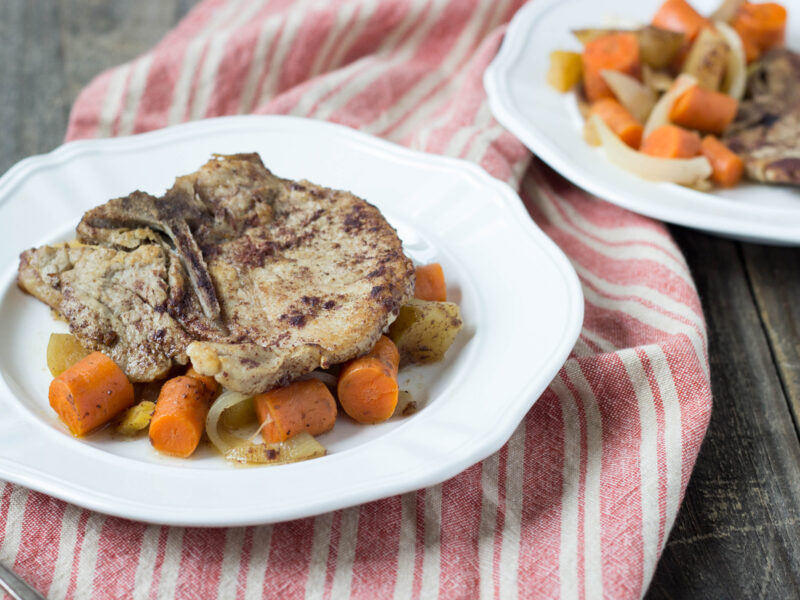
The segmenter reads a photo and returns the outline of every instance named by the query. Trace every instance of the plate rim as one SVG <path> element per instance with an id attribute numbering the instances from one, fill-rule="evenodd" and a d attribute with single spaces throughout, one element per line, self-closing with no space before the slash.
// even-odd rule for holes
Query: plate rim
<path id="1" fill-rule="evenodd" d="M 569 181 L 601 199 L 648 217 L 743 241 L 779 245 L 800 245 L 800 227 L 797 223 L 787 224 L 779 218 L 776 222 L 742 221 L 747 215 L 733 218 L 720 214 L 707 215 L 696 213 L 686 215 L 683 211 L 658 202 L 640 202 L 633 192 L 622 188 L 613 181 L 598 180 L 587 173 L 564 153 L 549 143 L 549 137 L 535 124 L 527 121 L 511 98 L 509 90 L 509 75 L 511 67 L 523 54 L 524 40 L 539 18 L 554 6 L 577 0 L 539 0 L 526 4 L 516 13 L 508 27 L 499 51 L 483 74 L 483 84 L 488 96 L 490 111 L 497 120 L 541 159 Z M 667 183 L 640 181 L 691 194 L 702 202 L 707 202 L 709 194 Z M 731 200 L 731 207 L 737 209 L 742 206 Z M 611 165 L 627 176 L 636 176 Z M 725 199 L 713 196 L 717 200 Z"/>
<path id="2" fill-rule="evenodd" d="M 16 185 L 44 168 L 92 153 L 106 151 L 127 152 L 141 146 L 178 141 L 184 137 L 250 126 L 280 126 L 318 129 L 322 132 L 346 138 L 359 145 L 389 153 L 394 158 L 410 160 L 419 165 L 424 161 L 432 168 L 454 169 L 467 174 L 481 186 L 491 188 L 514 217 L 520 233 L 536 244 L 544 256 L 551 260 L 563 283 L 570 304 L 559 344 L 540 368 L 538 377 L 528 377 L 518 399 L 513 401 L 498 422 L 501 426 L 486 434 L 484 442 L 476 447 L 471 439 L 462 444 L 472 443 L 471 449 L 443 466 L 415 472 L 410 483 L 408 476 L 397 478 L 382 485 L 335 498 L 321 498 L 297 508 L 290 505 L 266 515 L 243 514 L 222 516 L 192 509 L 180 514 L 152 515 L 152 507 L 135 501 L 127 505 L 124 498 L 88 492 L 75 484 L 51 474 L 0 457 L 0 476 L 7 480 L 105 514 L 159 524 L 190 526 L 233 526 L 269 523 L 310 516 L 390 496 L 442 482 L 497 451 L 505 443 L 566 360 L 581 330 L 583 319 L 583 296 L 577 275 L 563 252 L 536 226 L 516 192 L 505 183 L 491 176 L 475 164 L 458 159 L 413 150 L 339 124 L 288 116 L 266 115 L 246 115 L 215 118 L 187 123 L 133 136 L 68 142 L 46 154 L 29 157 L 12 166 L 0 179 L 0 207 L 5 203 Z M 21 414 L 28 411 L 16 398 L 6 399 L 0 397 L 0 404 L 12 406 L 18 420 L 35 431 L 34 416 Z M 13 396 L 7 382 L 0 376 L 0 389 Z M 73 443 L 71 448 L 86 450 L 89 446 Z M 74 442 L 65 435 L 57 443 Z"/>

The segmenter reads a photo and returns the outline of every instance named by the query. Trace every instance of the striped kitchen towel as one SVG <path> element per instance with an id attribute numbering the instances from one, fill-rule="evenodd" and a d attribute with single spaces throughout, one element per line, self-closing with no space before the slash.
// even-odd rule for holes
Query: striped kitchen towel
<path id="1" fill-rule="evenodd" d="M 518 0 L 204 0 L 150 52 L 101 75 L 77 98 L 66 139 L 133 134 L 193 119 L 240 113 L 279 113 L 336 121 L 417 149 L 468 159 L 518 189 L 533 219 L 569 256 L 581 280 L 585 297 L 585 325 L 571 357 L 501 451 L 441 485 L 315 517 L 268 526 L 222 529 L 177 528 L 148 525 L 97 514 L 0 481 L 0 562 L 11 566 L 50 598 L 320 598 L 638 598 L 644 594 L 673 524 L 706 428 L 711 408 L 706 331 L 699 300 L 685 261 L 664 226 L 596 199 L 563 180 L 536 159 L 491 117 L 480 77 L 502 42 L 504 26 L 521 4 Z"/>

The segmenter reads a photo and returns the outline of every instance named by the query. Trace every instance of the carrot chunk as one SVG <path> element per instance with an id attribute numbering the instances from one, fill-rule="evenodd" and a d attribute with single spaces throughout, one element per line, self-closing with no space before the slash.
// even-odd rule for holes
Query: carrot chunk
<path id="1" fill-rule="evenodd" d="M 748 61 L 749 63 L 767 50 L 784 44 L 787 18 L 787 11 L 782 5 L 775 3 L 751 3 L 745 2 L 740 8 L 733 22 L 733 26 L 742 39 Z"/>
<path id="2" fill-rule="evenodd" d="M 220 389 L 220 386 L 213 376 L 206 376 L 199 374 L 191 365 L 184 375 L 198 380 L 202 382 L 208 390 L 212 398 L 216 396 Z"/>
<path id="3" fill-rule="evenodd" d="M 710 162 L 712 169 L 711 179 L 722 187 L 731 187 L 736 185 L 741 180 L 744 168 L 743 160 L 736 154 L 714 136 L 708 135 L 702 141 L 701 152 Z"/>
<path id="4" fill-rule="evenodd" d="M 447 291 L 443 270 L 439 263 L 433 263 L 426 265 L 420 265 L 415 268 L 415 290 L 414 294 L 416 298 L 424 300 L 437 301 L 446 301 Z"/>
<path id="5" fill-rule="evenodd" d="M 634 33 L 619 32 L 600 36 L 586 43 L 582 53 L 584 89 L 587 97 L 592 102 L 605 98 L 614 98 L 613 94 L 602 75 L 602 70 L 612 70 L 638 77 L 640 72 L 639 47 L 638 39 Z"/>
<path id="6" fill-rule="evenodd" d="M 642 124 L 638 122 L 624 106 L 615 99 L 604 98 L 591 105 L 590 114 L 596 114 L 605 122 L 614 133 L 628 145 L 634 149 L 638 149 L 641 143 L 643 128 Z"/>
<path id="7" fill-rule="evenodd" d="M 655 15 L 652 22 L 653 25 L 660 28 L 682 33 L 687 37 L 689 41 L 693 41 L 703 28 L 710 25 L 709 21 L 695 10 L 689 3 L 684 0 L 666 0 L 661 6 Z"/>
<path id="8" fill-rule="evenodd" d="M 124 372 L 108 357 L 100 352 L 93 352 L 76 363 L 53 380 L 49 388 L 48 398 L 51 406 L 75 436 L 81 436 L 104 424 L 134 404 L 134 389 Z"/>
<path id="9" fill-rule="evenodd" d="M 255 407 L 259 422 L 269 421 L 262 429 L 262 436 L 267 443 L 275 443 L 284 441 L 302 432 L 307 432 L 312 435 L 318 435 L 333 429 L 337 413 L 335 400 L 325 384 L 315 378 L 296 382 L 259 395 L 254 398 Z"/>
<path id="10" fill-rule="evenodd" d="M 162 387 L 150 425 L 149 436 L 152 446 L 159 452 L 179 457 L 188 457 L 194 452 L 203 434 L 212 394 L 201 380 L 184 375 L 170 379 Z"/>
<path id="11" fill-rule="evenodd" d="M 701 144 L 699 136 L 694 132 L 672 125 L 663 125 L 653 130 L 643 142 L 640 149 L 641 153 L 663 158 L 690 158 L 695 156 L 700 152 Z"/>
<path id="12" fill-rule="evenodd" d="M 672 107 L 669 116 L 670 120 L 676 124 L 689 129 L 694 129 L 709 133 L 722 134 L 735 117 L 738 109 L 738 102 L 733 98 L 721 92 L 704 89 L 698 86 L 693 86 L 677 98 Z"/>
<path id="13" fill-rule="evenodd" d="M 399 392 L 397 377 L 399 365 L 399 353 L 394 343 L 385 336 L 381 336 L 373 349 L 366 355 L 348 362 L 343 368 L 340 374 L 337 387 L 339 401 L 346 413 L 359 423 L 379 423 L 391 417 L 397 404 Z"/>

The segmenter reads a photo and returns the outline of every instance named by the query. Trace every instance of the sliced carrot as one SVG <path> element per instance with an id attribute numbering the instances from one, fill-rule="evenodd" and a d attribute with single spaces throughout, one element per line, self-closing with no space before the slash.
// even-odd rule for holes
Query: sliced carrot
<path id="1" fill-rule="evenodd" d="M 62 373 L 51 382 L 48 395 L 50 404 L 74 435 L 81 436 L 105 423 L 134 404 L 134 389 L 124 372 L 108 357 L 100 352 L 93 352 L 79 361 Z"/>
<path id="2" fill-rule="evenodd" d="M 654 129 L 643 142 L 640 149 L 641 153 L 663 158 L 690 158 L 698 155 L 701 147 L 701 140 L 697 134 L 677 126 L 667 124 Z"/>
<path id="3" fill-rule="evenodd" d="M 639 46 L 638 39 L 634 33 L 618 32 L 600 36 L 586 43 L 582 52 L 584 89 L 588 99 L 593 102 L 605 98 L 613 98 L 613 94 L 602 75 L 602 70 L 612 70 L 638 77 L 640 73 Z"/>
<path id="4" fill-rule="evenodd" d="M 391 417 L 397 404 L 399 391 L 397 378 L 399 363 L 399 353 L 394 343 L 385 336 L 381 336 L 373 349 L 366 355 L 348 362 L 341 370 L 337 386 L 339 402 L 346 413 L 359 423 L 379 423 Z"/>
<path id="5" fill-rule="evenodd" d="M 669 118 L 673 123 L 689 129 L 694 129 L 709 133 L 722 134 L 735 117 L 738 109 L 738 102 L 732 97 L 720 92 L 704 89 L 698 86 L 693 86 L 676 99 L 670 111 Z"/>
<path id="6" fill-rule="evenodd" d="M 447 291 L 443 270 L 439 263 L 433 263 L 426 265 L 420 265 L 415 268 L 415 290 L 414 294 L 416 298 L 424 300 L 437 301 L 446 301 Z"/>
<path id="7" fill-rule="evenodd" d="M 213 376 L 206 376 L 199 374 L 191 365 L 185 374 L 187 377 L 191 377 L 202 382 L 208 390 L 212 398 L 216 396 L 220 389 L 220 386 Z"/>
<path id="8" fill-rule="evenodd" d="M 614 133 L 628 145 L 634 149 L 638 149 L 641 143 L 643 128 L 642 124 L 637 121 L 624 106 L 615 99 L 605 98 L 592 104 L 590 114 L 596 114 L 605 122 Z"/>
<path id="9" fill-rule="evenodd" d="M 333 429 L 337 413 L 335 400 L 325 384 L 316 378 L 295 382 L 259 395 L 254 398 L 255 409 L 260 423 L 267 422 L 262 429 L 262 436 L 267 443 L 275 443 L 284 441 L 302 432 L 307 432 L 312 435 L 318 435 Z"/>
<path id="10" fill-rule="evenodd" d="M 748 61 L 751 62 L 752 55 L 757 52 L 755 59 L 761 53 L 784 43 L 787 18 L 787 11 L 782 5 L 775 3 L 751 3 L 745 2 L 740 8 L 733 22 L 733 26 L 742 39 Z"/>
<path id="11" fill-rule="evenodd" d="M 736 185 L 741 179 L 744 168 L 744 164 L 742 159 L 714 136 L 708 135 L 702 140 L 701 151 L 704 156 L 709 160 L 712 168 L 712 180 L 721 186 L 726 187 L 731 187 Z"/>
<path id="12" fill-rule="evenodd" d="M 179 457 L 188 457 L 194 452 L 203 434 L 212 394 L 203 382 L 198 379 L 184 375 L 170 379 L 162 387 L 150 425 L 149 436 L 152 446 L 159 452 Z"/>
<path id="13" fill-rule="evenodd" d="M 666 0 L 661 6 L 652 20 L 653 25 L 660 28 L 683 33 L 690 41 L 694 40 L 701 30 L 703 28 L 710 25 L 709 21 L 695 10 L 689 3 L 684 0 Z"/>

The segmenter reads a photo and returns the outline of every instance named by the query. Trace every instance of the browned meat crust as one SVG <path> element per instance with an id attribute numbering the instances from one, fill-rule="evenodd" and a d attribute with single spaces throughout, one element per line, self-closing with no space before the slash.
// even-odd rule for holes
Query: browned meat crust
<path id="1" fill-rule="evenodd" d="M 394 230 L 375 207 L 349 193 L 275 177 L 263 165 L 256 154 L 215 157 L 195 173 L 178 178 L 172 188 L 160 199 L 138 191 L 88 211 L 77 228 L 80 244 L 40 247 L 21 254 L 18 285 L 63 314 L 72 330 L 86 347 L 108 353 L 135 382 L 163 378 L 175 364 L 185 364 L 189 358 L 199 372 L 212 375 L 227 388 L 253 394 L 288 382 L 316 368 L 339 363 L 367 352 L 413 289 L 413 269 Z"/>
<path id="2" fill-rule="evenodd" d="M 729 147 L 743 158 L 748 178 L 767 183 L 800 184 L 800 55 L 785 49 L 777 49 L 770 52 L 752 66 L 747 85 L 747 96 L 741 104 L 735 121 L 726 133 L 725 140 Z"/>

